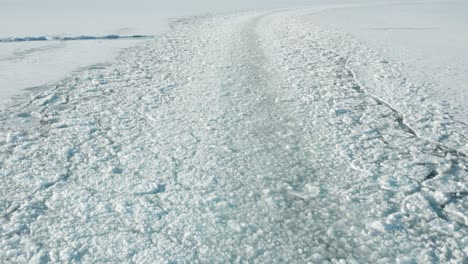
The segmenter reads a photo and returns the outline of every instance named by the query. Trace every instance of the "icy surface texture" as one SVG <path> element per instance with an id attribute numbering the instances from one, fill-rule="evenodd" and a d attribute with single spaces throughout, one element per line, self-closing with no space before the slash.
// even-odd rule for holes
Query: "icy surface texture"
<path id="1" fill-rule="evenodd" d="M 207 263 L 245 262 L 258 263 L 438 263 L 466 263 L 467 181 L 466 139 L 459 129 L 437 106 L 423 104 L 419 88 L 403 81 L 397 66 L 379 61 L 374 53 L 359 46 L 349 37 L 315 27 L 288 13 L 277 12 L 195 17 L 175 21 L 170 32 L 150 43 L 124 52 L 116 64 L 90 68 L 59 83 L 52 89 L 35 96 L 27 104 L 1 112 L 0 131 L 0 262 L 80 262 Z M 382 71 L 381 76 L 367 77 L 371 71 Z"/>

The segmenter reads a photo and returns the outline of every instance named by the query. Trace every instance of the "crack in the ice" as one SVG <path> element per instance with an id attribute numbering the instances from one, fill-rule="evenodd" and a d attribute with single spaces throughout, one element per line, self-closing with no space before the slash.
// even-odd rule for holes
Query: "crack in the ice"
<path id="1" fill-rule="evenodd" d="M 450 160 L 452 164 L 459 168 L 460 159 L 467 156 L 464 153 L 452 148 L 447 147 L 441 143 L 428 140 L 419 136 L 414 129 L 407 124 L 405 122 L 403 114 L 386 102 L 368 93 L 357 78 L 353 70 L 349 68 L 349 58 L 345 59 L 341 58 L 339 62 L 343 62 L 344 69 L 348 72 L 348 76 L 353 78 L 357 85 L 352 86 L 352 89 L 364 94 L 375 100 L 378 105 L 383 105 L 391 110 L 399 126 L 402 130 L 423 141 L 432 143 L 437 146 L 434 151 L 440 150 L 443 154 L 441 157 L 445 157 L 450 154 L 458 158 Z M 450 197 L 449 201 L 445 204 L 443 206 L 429 199 L 428 201 L 438 217 L 447 221 L 450 218 L 444 213 L 443 208 L 448 204 L 465 197 L 465 192 L 458 195 L 452 195 L 448 194 Z M 418 182 L 418 188 L 404 195 L 408 196 L 423 192 L 422 185 L 425 181 L 435 178 L 438 174 L 437 170 L 433 169 L 422 181 Z M 338 57 L 341 57 L 334 52 L 328 51 L 330 53 Z M 433 165 L 437 166 L 440 164 L 435 164 Z"/>
<path id="2" fill-rule="evenodd" d="M 360 90 L 364 92 L 368 96 L 372 98 L 376 101 L 384 105 L 394 112 L 397 118 L 397 121 L 404 131 L 405 131 L 424 141 L 432 143 L 443 149 L 445 153 L 451 153 L 455 154 L 459 156 L 466 157 L 467 155 L 461 151 L 456 149 L 451 148 L 444 145 L 440 142 L 433 141 L 420 136 L 411 126 L 406 123 L 404 119 L 404 115 L 399 111 L 388 103 L 379 98 L 375 97 L 375 96 L 370 94 L 364 89 L 362 84 L 358 79 L 355 73 L 349 66 L 349 62 L 350 58 L 348 57 L 344 64 L 345 69 L 350 72 L 354 80 L 358 85 Z M 339 55 L 335 53 L 337 56 Z"/>
<path id="3" fill-rule="evenodd" d="M 439 173 L 435 170 L 432 170 L 423 180 L 422 182 L 435 178 L 438 174 Z"/>
<path id="4" fill-rule="evenodd" d="M 3 213 L 1 217 L 5 219 L 8 223 L 10 221 L 11 217 L 14 213 L 20 209 L 21 205 L 22 204 L 17 204 L 10 206 L 7 211 L 7 212 Z"/>

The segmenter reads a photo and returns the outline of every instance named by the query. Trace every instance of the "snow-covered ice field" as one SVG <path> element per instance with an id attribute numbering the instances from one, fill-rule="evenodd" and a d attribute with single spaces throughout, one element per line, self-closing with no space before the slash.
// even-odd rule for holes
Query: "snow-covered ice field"
<path id="1" fill-rule="evenodd" d="M 417 2 L 409 1 L 401 3 L 387 4 L 378 3 L 352 7 L 328 9 L 318 13 L 312 13 L 309 17 L 312 23 L 329 28 L 331 27 L 354 36 L 389 60 L 402 64 L 405 73 L 411 80 L 430 85 L 428 99 L 436 103 L 445 105 L 448 111 L 457 119 L 468 124 L 468 29 L 468 1 L 443 1 L 433 2 L 421 1 Z"/>
<path id="2" fill-rule="evenodd" d="M 18 42 L 4 43 L 0 43 L 0 108 L 6 107 L 12 104 L 20 103 L 32 93 L 53 87 L 56 82 L 75 71 L 79 71 L 83 67 L 89 66 L 98 63 L 105 63 L 110 62 L 120 53 L 122 49 L 134 46 L 143 41 L 126 39 L 124 40 L 96 40 L 70 41 Z"/>
<path id="3" fill-rule="evenodd" d="M 38 86 L 31 93 L 0 111 L 0 263 L 119 263 L 467 263 L 468 150 L 465 100 L 459 99 L 466 91 L 466 58 L 463 27 L 463 2 L 373 3 L 317 3 L 306 8 L 288 7 L 279 2 L 265 10 L 191 16 L 170 20 L 166 30 L 155 32 L 125 32 L 131 34 L 157 35 L 151 40 L 108 40 L 0 43 L 0 69 L 1 85 Z M 431 31 L 442 39 L 451 37 L 455 43 L 438 39 L 435 44 L 423 45 L 431 37 Z M 433 21 L 436 9 L 454 13 Z M 74 36 L 111 34 L 107 32 L 71 32 Z M 214 4 L 210 11 L 227 11 Z M 460 86 L 449 80 L 456 73 Z M 441 56 L 430 56 L 436 49 L 443 51 Z M 261 8 L 243 3 L 240 8 Z M 448 68 L 448 75 L 436 72 Z M 46 70 L 35 75 L 38 67 Z M 458 52 L 459 60 L 451 59 Z"/>

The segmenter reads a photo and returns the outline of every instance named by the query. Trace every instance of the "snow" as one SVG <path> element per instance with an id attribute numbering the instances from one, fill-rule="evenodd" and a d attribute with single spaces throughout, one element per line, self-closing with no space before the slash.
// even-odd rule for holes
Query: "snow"
<path id="1" fill-rule="evenodd" d="M 266 263 L 338 263 L 343 262 L 402 263 L 426 262 L 465 263 L 467 170 L 466 139 L 458 123 L 452 121 L 438 105 L 423 103 L 419 83 L 402 82 L 405 73 L 399 64 L 384 62 L 377 52 L 362 46 L 354 37 L 315 25 L 303 13 L 289 10 L 189 17 L 173 21 L 170 31 L 153 40 L 123 51 L 113 63 L 77 71 L 53 87 L 32 95 L 26 102 L 4 109 L 0 114 L 0 195 L 0 262 L 189 262 L 212 263 L 239 262 Z M 415 118 L 413 108 L 424 109 L 424 118 Z"/>
<path id="2" fill-rule="evenodd" d="M 421 25 L 410 25 L 404 20 L 389 25 L 376 22 L 374 26 L 385 30 L 370 29 L 363 35 L 337 18 L 355 12 L 362 16 L 357 24 L 368 24 L 377 18 L 369 13 L 388 6 L 390 16 L 414 11 L 414 5 L 348 4 L 319 4 L 312 8 L 295 8 L 201 15 L 172 19 L 167 30 L 148 40 L 116 39 L 0 43 L 0 74 L 0 87 L 17 87 L 4 90 L 12 97 L 20 87 L 40 86 L 0 111 L 0 263 L 86 262 L 193 263 L 465 263 L 467 259 L 466 245 L 468 157 L 467 126 L 453 117 L 458 113 L 434 96 L 444 75 L 429 81 L 418 72 L 430 72 L 429 62 L 438 63 L 432 57 L 419 65 L 411 65 L 412 52 L 405 61 L 397 56 L 405 48 L 396 41 L 410 37 L 400 32 L 429 23 L 422 13 Z M 97 27 L 95 32 L 44 32 L 32 36 L 131 35 L 135 32 L 117 33 Z M 374 31 L 395 34 L 395 51 L 388 51 L 383 45 L 392 46 Z M 103 2 L 91 12 L 97 15 L 109 5 Z M 424 12 L 443 4 L 424 2 Z M 220 9 L 224 5 L 206 0 L 205 5 Z M 117 1 L 114 16 L 118 16 L 122 3 Z M 110 18 L 105 25 L 122 27 Z M 9 5 L 18 6 L 9 0 L 4 0 Z"/>
<path id="3" fill-rule="evenodd" d="M 308 18 L 315 24 L 345 32 L 364 42 L 366 46 L 372 48 L 388 60 L 403 64 L 404 70 L 408 77 L 431 86 L 426 92 L 431 95 L 426 98 L 435 103 L 443 105 L 456 120 L 467 123 L 468 79 L 466 72 L 468 65 L 467 56 L 459 56 L 468 53 L 468 36 L 466 31 L 468 4 L 463 0 L 445 1 L 423 1 L 411 2 L 386 0 L 378 1 L 308 1 L 304 0 L 284 1 L 216 1 L 208 0 L 196 1 L 176 0 L 169 3 L 161 3 L 157 1 L 139 0 L 130 2 L 120 1 L 92 1 L 66 2 L 55 0 L 49 0 L 38 3 L 25 0 L 18 1 L 2 0 L 0 14 L 0 24 L 9 25 L 0 28 L 0 39 L 34 37 L 57 38 L 61 39 L 80 36 L 129 35 L 156 35 L 168 30 L 168 23 L 173 17 L 210 12 L 225 12 L 235 10 L 254 9 L 288 8 L 300 6 L 310 6 L 297 10 L 309 14 Z M 109 61 L 119 53 L 115 46 L 96 45 L 88 51 L 95 50 L 96 60 L 84 60 L 81 64 L 77 61 L 72 64 L 66 60 L 61 62 L 68 70 L 49 78 L 44 75 L 43 81 L 33 78 L 25 85 L 1 85 L 2 94 L 0 106 L 5 106 L 5 102 L 23 93 L 23 89 L 52 83 L 74 70 L 97 63 Z M 0 71 L 16 76 L 13 80 L 8 77 L 8 82 L 20 83 L 35 75 L 28 72 L 20 75 L 19 71 L 10 72 L 9 67 L 3 66 Z M 38 72 L 42 67 L 39 62 L 33 72 Z M 10 48 L 2 45 L 0 49 L 2 53 Z M 60 60 L 58 56 L 45 59 Z M 101 53 L 110 54 L 101 58 Z M 56 72 L 55 67 L 47 72 Z M 109 50 L 115 51 L 111 57 Z M 77 48 L 76 55 L 82 51 Z"/>
<path id="4" fill-rule="evenodd" d="M 308 18 L 315 24 L 345 32 L 362 41 L 365 45 L 377 51 L 388 60 L 403 64 L 405 74 L 414 81 L 429 83 L 433 87 L 429 90 L 428 99 L 435 103 L 443 104 L 450 113 L 457 119 L 468 124 L 468 71 L 468 32 L 465 28 L 468 24 L 468 1 L 439 1 L 397 2 L 390 4 L 375 3 L 370 5 L 365 5 L 327 9 L 322 12 L 314 12 Z"/>
<path id="5" fill-rule="evenodd" d="M 90 65 L 111 62 L 123 48 L 127 48 L 141 42 L 129 41 L 110 42 L 98 41 L 92 41 L 76 43 L 18 44 L 19 45 L 1 43 L 11 38 L 23 39 L 27 37 L 53 39 L 62 39 L 79 36 L 134 35 L 157 35 L 168 30 L 170 21 L 173 17 L 210 12 L 224 12 L 242 9 L 283 7 L 308 2 L 303 0 L 287 1 L 224 1 L 204 0 L 194 1 L 190 0 L 158 1 L 149 0 L 119 1 L 110 0 L 96 1 L 89 0 L 73 1 L 47 0 L 43 1 L 19 0 L 0 0 L 0 38 L 0 108 L 6 107 L 32 90 L 41 90 L 46 88 L 75 71 Z"/>
<path id="6" fill-rule="evenodd" d="M 74 71 L 86 66 L 101 63 L 111 62 L 124 48 L 128 48 L 142 42 L 142 40 L 123 39 L 125 40 L 90 40 L 70 42 L 53 41 L 37 42 L 22 42 L 0 43 L 0 108 L 5 107 L 9 105 L 18 103 L 18 99 L 28 97 L 31 92 L 44 90 L 52 87 L 57 82 Z"/>
<path id="7" fill-rule="evenodd" d="M 128 36 L 116 35 L 94 36 L 88 36 L 84 35 L 86 36 L 65 37 L 61 36 L 47 36 L 25 37 L 4 38 L 0 38 L 0 42 L 14 42 L 47 41 L 67 41 L 88 40 L 104 40 L 127 39 L 136 39 L 149 38 L 152 36 L 138 35 L 132 35 Z"/>

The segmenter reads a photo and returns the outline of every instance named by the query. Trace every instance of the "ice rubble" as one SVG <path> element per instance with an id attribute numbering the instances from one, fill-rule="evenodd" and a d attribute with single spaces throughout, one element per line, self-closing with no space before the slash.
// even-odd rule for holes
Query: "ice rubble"
<path id="1" fill-rule="evenodd" d="M 378 55 L 362 47 L 350 37 L 316 27 L 287 12 L 192 17 L 174 22 L 171 31 L 155 41 L 124 52 L 117 63 L 104 67 L 93 67 L 58 83 L 55 88 L 34 96 L 28 103 L 2 111 L 0 126 L 1 201 L 0 259 L 5 262 L 221 262 L 374 263 L 444 262 L 461 263 L 466 261 L 466 180 L 467 176 L 466 141 L 459 125 L 450 121 L 438 107 L 422 103 L 419 86 L 406 81 L 397 65 L 382 62 Z"/>

